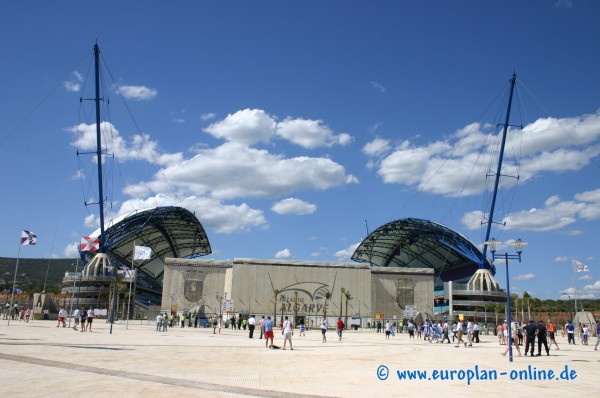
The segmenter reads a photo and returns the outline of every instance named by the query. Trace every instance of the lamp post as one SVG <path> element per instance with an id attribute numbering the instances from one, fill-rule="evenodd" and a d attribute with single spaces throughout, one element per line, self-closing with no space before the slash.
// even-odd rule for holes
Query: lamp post
<path id="1" fill-rule="evenodd" d="M 516 259 L 521 263 L 521 255 L 523 250 L 523 246 L 528 243 L 518 239 L 508 244 L 515 246 L 517 254 L 502 253 L 497 255 L 496 250 L 500 242 L 492 238 L 491 240 L 485 243 L 490 247 L 490 251 L 492 254 L 492 263 L 497 258 L 504 258 L 506 267 L 507 299 L 507 315 L 508 329 L 509 361 L 513 363 L 513 358 L 512 347 L 513 343 L 512 332 L 511 308 L 510 306 L 511 302 L 510 289 L 508 259 Z"/>
<path id="2" fill-rule="evenodd" d="M 567 296 L 569 301 L 570 313 L 570 321 L 573 322 L 573 314 L 572 307 L 571 296 L 568 294 L 563 292 L 561 295 Z"/>

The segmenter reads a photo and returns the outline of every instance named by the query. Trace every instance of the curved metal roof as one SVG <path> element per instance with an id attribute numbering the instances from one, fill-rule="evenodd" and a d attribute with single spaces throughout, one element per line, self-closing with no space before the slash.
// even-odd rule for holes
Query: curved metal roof
<path id="1" fill-rule="evenodd" d="M 370 263 L 374 266 L 387 267 L 433 268 L 436 276 L 445 281 L 455 280 L 470 276 L 478 269 L 483 257 L 482 252 L 464 236 L 440 224 L 416 218 L 407 218 L 388 223 L 373 231 L 358 247 L 352 256 L 353 261 Z M 487 259 L 484 266 L 495 275 L 495 268 Z"/>
<path id="2" fill-rule="evenodd" d="M 142 210 L 111 220 L 105 230 L 105 252 L 124 265 L 131 266 L 134 242 L 136 246 L 144 246 L 152 248 L 152 254 L 150 260 L 135 260 L 135 266 L 144 271 L 154 278 L 158 278 L 163 274 L 165 257 L 188 258 L 195 258 L 206 255 L 212 252 L 208 238 L 202 225 L 196 216 L 188 210 L 180 207 L 159 207 L 152 209 Z M 91 235 L 97 237 L 101 231 L 97 230 Z"/>

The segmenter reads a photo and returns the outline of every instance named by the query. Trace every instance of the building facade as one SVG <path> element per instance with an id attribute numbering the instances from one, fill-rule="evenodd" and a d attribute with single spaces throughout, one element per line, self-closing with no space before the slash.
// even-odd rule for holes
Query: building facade
<path id="1" fill-rule="evenodd" d="M 310 326 L 319 324 L 325 314 L 327 318 L 343 317 L 344 321 L 355 324 L 359 322 L 364 326 L 376 319 L 411 319 L 419 312 L 430 318 L 433 313 L 433 298 L 434 270 L 426 268 L 372 268 L 364 264 L 340 262 L 317 262 L 237 258 L 233 260 L 213 260 L 166 258 L 163 283 L 162 307 L 165 311 L 197 313 L 203 317 L 221 316 L 229 320 L 232 316 L 246 318 L 250 313 L 257 316 L 270 315 L 280 320 L 284 315 L 293 316 L 297 323 L 301 320 Z"/>

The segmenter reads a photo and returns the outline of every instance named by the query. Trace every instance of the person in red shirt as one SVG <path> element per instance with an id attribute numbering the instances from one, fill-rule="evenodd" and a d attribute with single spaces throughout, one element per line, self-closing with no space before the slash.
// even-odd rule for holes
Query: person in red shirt
<path id="1" fill-rule="evenodd" d="M 342 333 L 344 328 L 344 324 L 340 317 L 338 317 L 337 326 L 337 333 L 339 337 L 339 341 L 341 341 L 342 337 Z"/>

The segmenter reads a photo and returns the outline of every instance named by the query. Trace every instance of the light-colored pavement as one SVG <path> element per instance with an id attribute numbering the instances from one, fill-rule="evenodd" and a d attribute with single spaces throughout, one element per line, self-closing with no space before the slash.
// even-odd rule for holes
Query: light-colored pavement
<path id="1" fill-rule="evenodd" d="M 597 396 L 600 373 L 600 351 L 594 351 L 592 346 L 567 346 L 566 338 L 558 337 L 560 348 L 540 357 L 515 357 L 513 363 L 499 354 L 503 350 L 493 335 L 483 337 L 481 343 L 468 348 L 420 341 L 410 342 L 406 334 L 398 334 L 388 340 L 371 330 L 345 332 L 341 343 L 334 331 L 327 332 L 328 342 L 322 344 L 320 330 L 310 330 L 301 338 L 296 330 L 293 338 L 294 350 L 265 350 L 264 340 L 249 339 L 247 331 L 223 329 L 220 334 L 213 334 L 212 329 L 172 328 L 166 333 L 156 332 L 153 323 L 130 321 L 128 327 L 123 324 L 115 324 L 111 335 L 106 321 L 95 320 L 92 333 L 80 333 L 68 328 L 57 328 L 55 321 L 40 321 L 0 323 L 0 397 L 149 397 L 167 396 L 186 397 L 298 397 L 321 396 L 351 397 L 436 396 L 503 396 L 586 397 Z M 404 371 L 427 371 L 420 376 L 425 380 L 399 380 Z M 283 344 L 281 332 L 275 332 L 275 345 Z M 539 380 L 544 371 L 548 380 Z"/>

